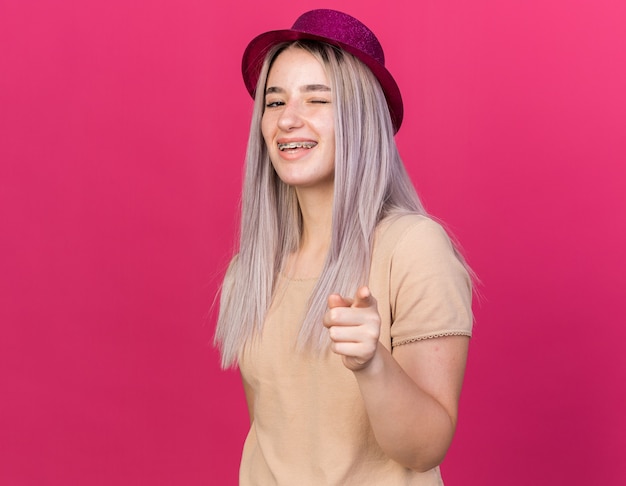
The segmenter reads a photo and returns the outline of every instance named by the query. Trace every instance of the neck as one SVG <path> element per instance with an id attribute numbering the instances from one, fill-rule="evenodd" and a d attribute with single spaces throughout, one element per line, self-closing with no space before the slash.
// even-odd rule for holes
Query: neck
<path id="1" fill-rule="evenodd" d="M 330 242 L 332 222 L 333 190 L 332 186 L 314 190 L 307 190 L 303 188 L 296 189 L 296 192 L 303 220 L 303 232 L 300 247 L 300 249 L 317 248 L 322 248 L 327 249 Z"/>
<path id="2" fill-rule="evenodd" d="M 321 272 L 329 249 L 331 237 L 333 195 L 331 186 L 330 190 L 307 190 L 300 188 L 296 190 L 303 221 L 303 229 L 299 247 L 290 259 L 289 265 L 291 277 L 305 278 L 318 276 Z"/>

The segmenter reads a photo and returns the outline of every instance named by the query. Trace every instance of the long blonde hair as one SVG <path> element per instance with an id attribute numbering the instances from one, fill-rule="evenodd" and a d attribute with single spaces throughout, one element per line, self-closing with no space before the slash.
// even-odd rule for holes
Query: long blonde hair
<path id="1" fill-rule="evenodd" d="M 215 340 L 221 351 L 223 368 L 234 365 L 245 343 L 260 333 L 273 296 L 278 276 L 289 254 L 298 249 L 302 228 L 302 217 L 294 189 L 281 181 L 272 167 L 261 132 L 266 80 L 273 61 L 286 48 L 301 48 L 312 54 L 325 68 L 332 90 L 335 121 L 335 172 L 331 243 L 324 267 L 310 298 L 308 310 L 299 334 L 299 344 L 314 350 L 325 349 L 328 339 L 321 324 L 329 294 L 353 295 L 359 286 L 367 283 L 375 228 L 382 219 L 393 214 L 411 213 L 426 214 L 401 160 L 395 143 L 393 127 L 383 92 L 373 73 L 353 55 L 333 46 L 315 41 L 297 41 L 277 46 L 266 56 L 257 87 L 247 151 L 241 211 L 240 241 L 222 286 L 219 315 Z"/>

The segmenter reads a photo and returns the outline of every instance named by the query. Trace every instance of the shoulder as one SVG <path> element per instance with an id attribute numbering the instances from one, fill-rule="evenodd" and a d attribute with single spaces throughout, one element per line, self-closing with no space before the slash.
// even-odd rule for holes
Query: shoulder
<path id="1" fill-rule="evenodd" d="M 389 254 L 391 256 L 398 252 L 408 251 L 413 254 L 424 254 L 430 258 L 436 253 L 454 254 L 455 250 L 448 235 L 442 225 L 430 217 L 419 214 L 403 214 L 388 217 L 381 221 L 376 230 L 374 247 L 377 253 Z"/>
<path id="2" fill-rule="evenodd" d="M 410 214 L 385 219 L 379 226 L 372 257 L 371 280 L 389 308 L 390 335 L 392 346 L 437 336 L 452 335 L 471 335 L 472 320 L 471 307 L 471 281 L 468 271 L 442 225 L 428 216 Z"/>
<path id="3" fill-rule="evenodd" d="M 407 214 L 388 218 L 380 223 L 375 240 L 371 269 L 376 278 L 388 278 L 391 286 L 411 281 L 415 284 L 431 284 L 437 281 L 454 281 L 464 287 L 471 288 L 471 278 L 462 258 L 442 225 L 430 217 L 417 214 Z"/>

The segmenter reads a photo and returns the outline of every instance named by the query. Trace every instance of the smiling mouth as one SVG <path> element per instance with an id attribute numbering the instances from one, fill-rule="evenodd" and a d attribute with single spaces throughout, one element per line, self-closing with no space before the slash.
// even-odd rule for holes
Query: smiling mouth
<path id="1" fill-rule="evenodd" d="M 318 144 L 315 142 L 291 142 L 287 143 L 279 143 L 277 148 L 281 151 L 296 149 L 302 148 L 309 149 L 310 149 L 316 146 Z"/>

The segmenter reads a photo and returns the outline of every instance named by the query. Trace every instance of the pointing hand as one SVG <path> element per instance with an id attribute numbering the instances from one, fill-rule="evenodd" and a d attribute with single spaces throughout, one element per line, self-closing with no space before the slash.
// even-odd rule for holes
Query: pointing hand
<path id="1" fill-rule="evenodd" d="M 358 288 L 354 299 L 347 299 L 338 294 L 331 294 L 328 298 L 328 309 L 324 317 L 324 325 L 328 328 L 331 341 L 331 349 L 336 353 L 342 356 L 344 365 L 352 371 L 358 371 L 367 367 L 375 355 L 377 349 L 380 332 L 381 320 L 378 312 L 376 299 L 372 295 L 368 287 Z"/>

